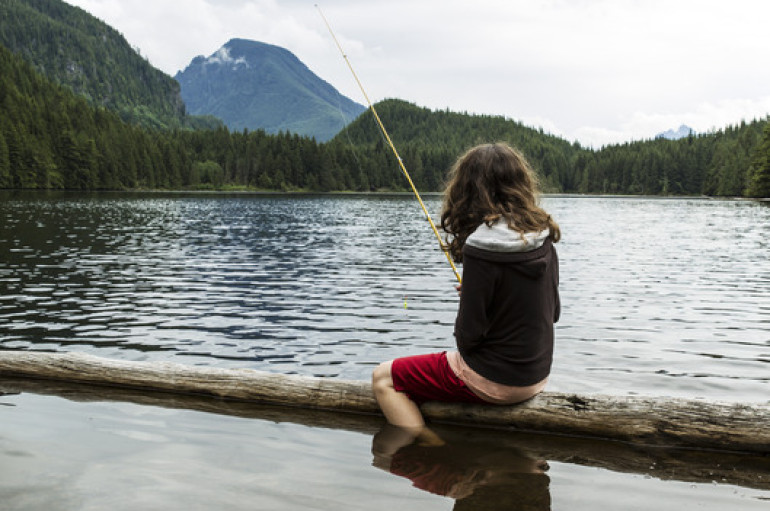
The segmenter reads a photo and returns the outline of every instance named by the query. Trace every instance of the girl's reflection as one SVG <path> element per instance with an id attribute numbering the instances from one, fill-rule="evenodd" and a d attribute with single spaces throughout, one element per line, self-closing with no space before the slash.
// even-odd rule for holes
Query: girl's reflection
<path id="1" fill-rule="evenodd" d="M 511 447 L 455 436 L 442 435 L 444 442 L 427 444 L 414 439 L 414 435 L 409 431 L 387 424 L 374 436 L 372 449 L 374 466 L 411 480 L 414 486 L 428 492 L 456 499 L 454 510 L 472 510 L 478 511 L 502 509 L 531 510 L 550 510 L 549 478 L 544 472 L 549 468 L 545 460 L 536 460 Z"/>

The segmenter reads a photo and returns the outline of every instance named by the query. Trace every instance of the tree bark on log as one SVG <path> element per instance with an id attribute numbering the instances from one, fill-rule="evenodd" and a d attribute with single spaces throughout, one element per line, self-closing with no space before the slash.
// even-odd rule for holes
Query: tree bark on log
<path id="1" fill-rule="evenodd" d="M 589 396 L 550 392 L 545 392 L 531 400 L 514 406 L 476 405 L 431 402 L 421 406 L 428 421 L 617 440 L 644 444 L 740 451 L 770 454 L 770 406 L 763 404 L 712 403 L 694 400 L 593 395 Z M 23 351 L 0 351 L 0 374 L 176 393 L 206 395 L 227 399 L 358 413 L 380 413 L 369 383 L 331 378 L 317 378 L 277 374 L 247 369 L 227 369 L 203 366 L 188 366 L 174 363 L 113 360 L 80 353 L 54 353 Z"/>

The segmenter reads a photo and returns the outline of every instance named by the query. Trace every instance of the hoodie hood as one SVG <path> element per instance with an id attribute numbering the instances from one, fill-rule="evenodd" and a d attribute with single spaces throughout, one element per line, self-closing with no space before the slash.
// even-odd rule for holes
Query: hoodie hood
<path id="1" fill-rule="evenodd" d="M 538 278 L 545 273 L 554 256 L 552 244 L 548 237 L 549 229 L 535 233 L 527 233 L 523 235 L 509 228 L 505 222 L 498 221 L 490 227 L 483 224 L 467 238 L 463 251 L 464 257 L 468 256 L 496 263 L 510 264 L 517 272 L 530 278 Z"/>
<path id="2" fill-rule="evenodd" d="M 539 232 L 531 232 L 523 234 L 509 228 L 505 221 L 498 220 L 491 227 L 483 223 L 466 239 L 466 245 L 494 252 L 524 252 L 533 250 L 542 246 L 550 233 L 549 228 Z"/>

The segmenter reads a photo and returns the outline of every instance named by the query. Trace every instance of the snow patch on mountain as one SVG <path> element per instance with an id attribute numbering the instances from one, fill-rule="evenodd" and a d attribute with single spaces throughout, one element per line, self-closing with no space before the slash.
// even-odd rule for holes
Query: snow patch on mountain
<path id="1" fill-rule="evenodd" d="M 230 54 L 230 50 L 227 46 L 223 46 L 203 62 L 207 65 L 224 65 L 228 64 L 235 68 L 239 65 L 243 65 L 249 67 L 248 61 L 242 56 L 234 59 Z"/>

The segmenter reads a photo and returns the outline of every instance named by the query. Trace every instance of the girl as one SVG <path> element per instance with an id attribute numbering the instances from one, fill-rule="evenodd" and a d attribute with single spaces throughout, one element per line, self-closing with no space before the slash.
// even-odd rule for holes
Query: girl
<path id="1" fill-rule="evenodd" d="M 372 384 L 376 398 L 388 422 L 419 434 L 426 428 L 418 405 L 427 401 L 510 404 L 527 400 L 543 390 L 551 368 L 553 348 L 553 324 L 559 319 L 558 260 L 553 244 L 560 239 L 560 228 L 537 203 L 538 186 L 534 172 L 521 154 L 507 145 L 498 143 L 476 146 L 459 158 L 450 171 L 441 214 L 441 226 L 447 234 L 448 249 L 454 260 L 463 263 L 463 284 L 457 288 L 461 296 L 454 331 L 457 351 L 437 353 L 400 358 L 380 364 L 373 372 Z"/>

